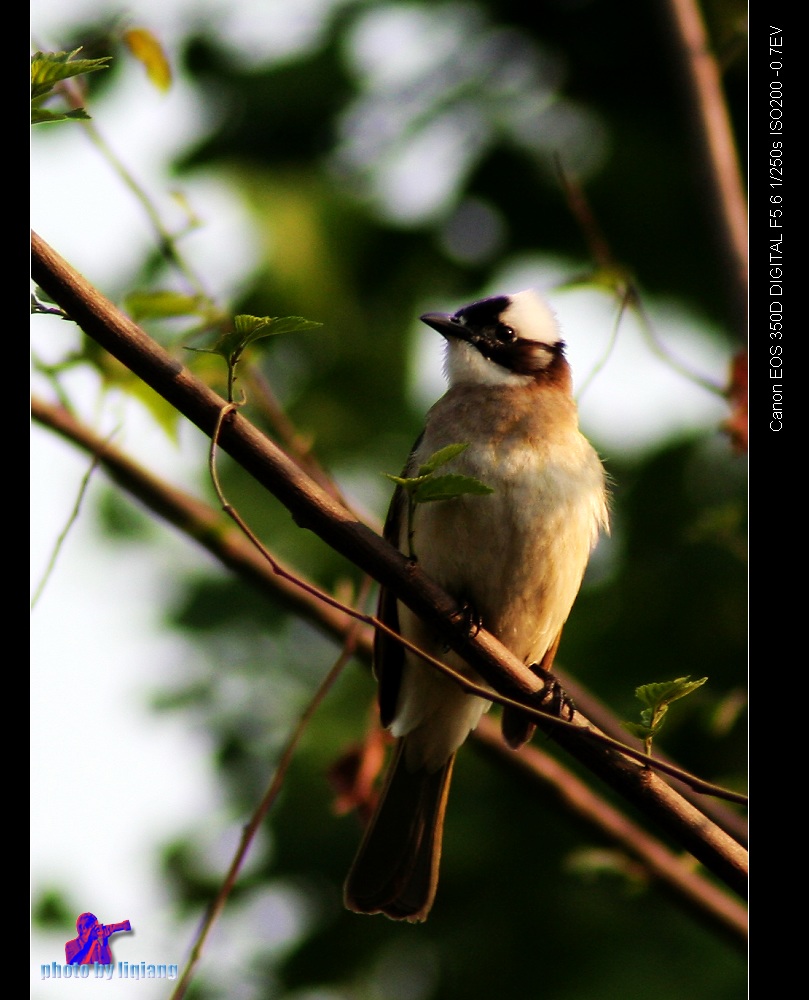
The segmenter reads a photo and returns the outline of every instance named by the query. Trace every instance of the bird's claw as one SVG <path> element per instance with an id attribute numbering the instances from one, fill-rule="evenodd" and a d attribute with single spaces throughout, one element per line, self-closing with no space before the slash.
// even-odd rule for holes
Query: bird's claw
<path id="1" fill-rule="evenodd" d="M 476 638 L 482 627 L 482 620 L 479 614 L 470 602 L 464 601 L 461 605 L 460 610 L 453 615 L 453 623 L 457 626 L 463 628 L 470 638 Z M 444 651 L 448 652 L 452 646 L 445 644 Z"/>
<path id="2" fill-rule="evenodd" d="M 566 716 L 568 721 L 572 720 L 576 709 L 573 701 L 567 694 L 556 676 L 550 671 L 545 669 L 538 663 L 530 665 L 531 672 L 544 681 L 545 687 L 539 694 L 540 703 L 544 711 L 559 718 Z"/>
<path id="3" fill-rule="evenodd" d="M 482 626 L 482 620 L 480 615 L 470 602 L 465 601 L 462 606 L 461 612 L 462 620 L 470 634 L 471 637 L 476 637 L 481 630 Z"/>

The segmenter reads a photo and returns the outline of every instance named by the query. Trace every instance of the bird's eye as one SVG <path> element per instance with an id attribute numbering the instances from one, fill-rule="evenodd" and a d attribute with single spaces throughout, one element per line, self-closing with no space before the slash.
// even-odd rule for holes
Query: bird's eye
<path id="1" fill-rule="evenodd" d="M 501 324 L 496 328 L 496 336 L 497 340 L 503 343 L 510 343 L 517 339 L 516 334 L 513 328 L 509 326 Z"/>

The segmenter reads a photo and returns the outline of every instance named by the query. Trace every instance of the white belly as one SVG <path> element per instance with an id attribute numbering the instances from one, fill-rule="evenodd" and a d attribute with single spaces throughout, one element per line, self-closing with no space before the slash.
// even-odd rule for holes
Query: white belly
<path id="1" fill-rule="evenodd" d="M 463 497 L 418 506 L 415 513 L 413 549 L 421 567 L 457 600 L 469 603 L 482 625 L 526 664 L 538 663 L 561 630 L 576 597 L 600 524 L 605 521 L 603 469 L 589 443 L 575 430 L 564 447 L 526 447 L 523 442 L 505 441 L 466 450 L 448 470 L 475 477 L 495 489 L 492 495 Z M 490 703 L 464 694 L 457 686 L 414 657 L 408 656 L 393 734 L 413 733 L 408 748 L 414 762 L 436 767 L 461 744 Z M 407 609 L 400 605 L 402 632 L 427 651 L 471 676 L 470 669 L 435 638 Z M 425 440 L 419 462 L 436 450 L 434 442 Z"/>

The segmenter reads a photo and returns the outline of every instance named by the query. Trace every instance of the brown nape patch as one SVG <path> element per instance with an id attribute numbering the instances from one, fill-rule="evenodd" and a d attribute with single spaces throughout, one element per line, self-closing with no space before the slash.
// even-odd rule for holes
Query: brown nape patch
<path id="1" fill-rule="evenodd" d="M 475 341 L 474 345 L 487 357 L 494 362 L 518 375 L 533 376 L 542 382 L 556 384 L 560 376 L 567 368 L 567 363 L 564 357 L 564 342 L 550 343 L 542 343 L 524 338 L 516 338 L 508 343 L 494 343 L 490 341 Z"/>

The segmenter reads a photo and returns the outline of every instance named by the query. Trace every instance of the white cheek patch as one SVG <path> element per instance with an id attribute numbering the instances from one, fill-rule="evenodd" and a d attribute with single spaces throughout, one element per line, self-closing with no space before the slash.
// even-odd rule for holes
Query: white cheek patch
<path id="1" fill-rule="evenodd" d="M 444 365 L 446 378 L 450 386 L 466 383 L 473 383 L 479 385 L 505 385 L 528 384 L 533 380 L 533 376 L 516 374 L 485 357 L 469 343 L 454 339 L 448 339 Z M 552 356 L 548 351 L 548 363 Z"/>

